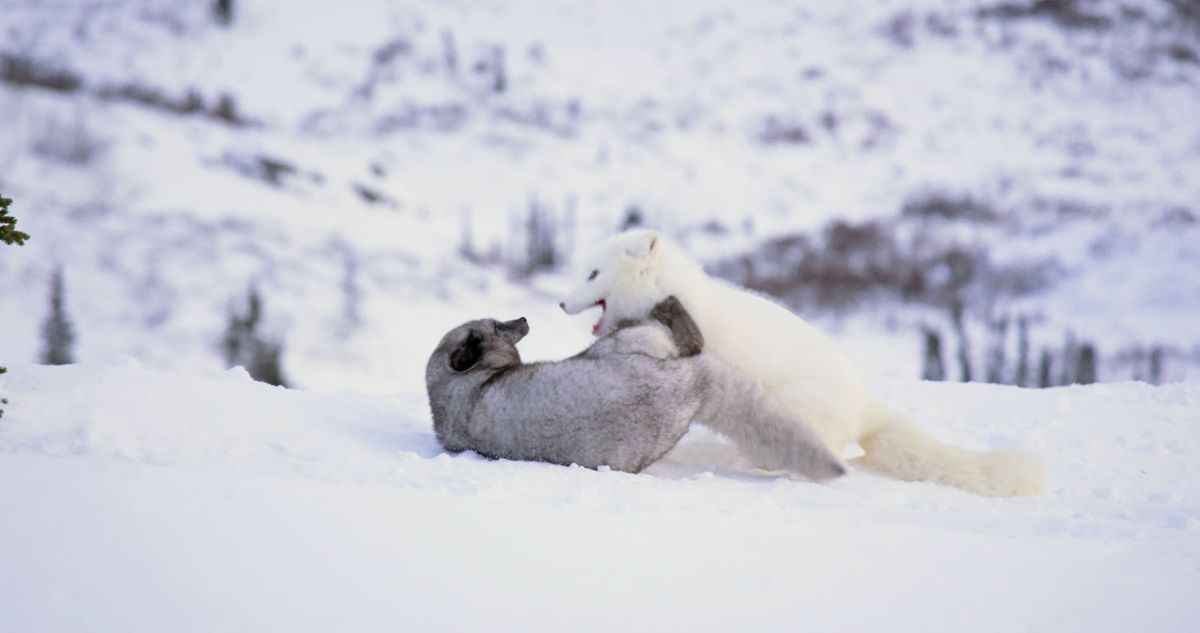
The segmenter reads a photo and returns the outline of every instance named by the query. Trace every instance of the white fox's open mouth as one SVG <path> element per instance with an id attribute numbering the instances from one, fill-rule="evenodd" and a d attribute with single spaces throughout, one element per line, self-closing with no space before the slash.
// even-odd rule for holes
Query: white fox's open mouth
<path id="1" fill-rule="evenodd" d="M 593 304 L 601 307 L 601 312 L 598 320 L 594 325 L 592 330 L 594 335 L 600 335 L 604 323 L 604 319 L 606 311 L 606 301 L 602 299 Z"/>

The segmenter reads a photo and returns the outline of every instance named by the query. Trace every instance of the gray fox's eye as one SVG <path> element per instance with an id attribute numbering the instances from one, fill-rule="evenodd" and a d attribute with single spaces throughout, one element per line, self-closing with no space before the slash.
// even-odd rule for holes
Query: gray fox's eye
<path id="1" fill-rule="evenodd" d="M 591 281 L 595 279 L 598 275 L 599 272 L 597 268 L 597 270 L 593 270 L 590 274 L 587 279 L 587 281 Z"/>

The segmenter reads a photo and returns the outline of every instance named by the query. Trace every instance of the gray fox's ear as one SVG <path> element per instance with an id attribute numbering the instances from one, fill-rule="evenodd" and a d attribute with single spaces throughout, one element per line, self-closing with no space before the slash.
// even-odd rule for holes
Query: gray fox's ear
<path id="1" fill-rule="evenodd" d="M 527 321 L 523 316 L 519 318 L 511 321 L 498 323 L 496 327 L 505 337 L 509 342 L 515 345 L 529 332 L 529 327 Z"/>
<path id="2" fill-rule="evenodd" d="M 463 372 L 468 370 L 472 367 L 477 364 L 482 356 L 482 340 L 474 331 L 468 335 L 467 339 L 450 353 L 450 366 L 454 371 Z"/>
<path id="3" fill-rule="evenodd" d="M 634 239 L 631 243 L 626 246 L 625 252 L 630 256 L 639 258 L 646 257 L 653 253 L 657 247 L 659 239 L 659 235 L 653 231 L 645 231 Z"/>

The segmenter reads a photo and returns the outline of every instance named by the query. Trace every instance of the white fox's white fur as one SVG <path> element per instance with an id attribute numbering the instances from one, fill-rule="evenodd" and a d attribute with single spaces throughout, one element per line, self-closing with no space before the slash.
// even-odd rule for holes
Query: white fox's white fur
<path id="1" fill-rule="evenodd" d="M 1038 457 L 1017 451 L 975 452 L 947 445 L 922 432 L 914 423 L 869 395 L 856 368 L 833 341 L 795 314 L 768 298 L 709 276 L 676 245 L 650 230 L 632 230 L 611 237 L 597 245 L 585 262 L 580 279 L 561 306 L 572 314 L 600 304 L 603 312 L 593 331 L 600 336 L 614 329 L 621 320 L 645 318 L 655 304 L 671 294 L 677 297 L 698 325 L 705 340 L 705 350 L 756 377 L 767 391 L 809 426 L 835 454 L 857 442 L 865 453 L 854 464 L 901 480 L 925 480 L 953 486 L 981 495 L 1002 496 L 1037 494 L 1044 488 L 1044 470 Z"/>

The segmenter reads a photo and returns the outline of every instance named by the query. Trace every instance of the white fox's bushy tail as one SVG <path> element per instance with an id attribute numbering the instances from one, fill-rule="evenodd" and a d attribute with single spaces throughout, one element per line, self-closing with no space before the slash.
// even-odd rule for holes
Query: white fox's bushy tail
<path id="1" fill-rule="evenodd" d="M 981 452 L 963 449 L 943 443 L 926 434 L 904 416 L 874 402 L 868 409 L 865 425 L 867 432 L 858 440 L 865 454 L 853 462 L 857 465 L 887 476 L 907 481 L 928 481 L 956 487 L 981 496 L 1015 496 L 1039 494 L 1044 491 L 1046 478 L 1043 464 L 1037 456 L 1022 451 L 1006 450 Z"/>

